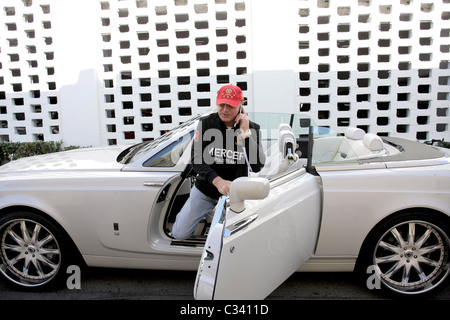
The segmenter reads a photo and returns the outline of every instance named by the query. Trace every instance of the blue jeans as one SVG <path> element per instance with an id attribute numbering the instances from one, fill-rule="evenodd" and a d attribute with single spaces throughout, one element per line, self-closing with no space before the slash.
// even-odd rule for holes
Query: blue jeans
<path id="1" fill-rule="evenodd" d="M 177 216 L 174 224 L 172 230 L 172 234 L 175 239 L 182 240 L 189 238 L 194 232 L 198 225 L 198 223 L 208 215 L 212 216 L 213 212 L 212 212 L 218 201 L 205 195 L 194 186 L 191 190 L 190 196 Z"/>

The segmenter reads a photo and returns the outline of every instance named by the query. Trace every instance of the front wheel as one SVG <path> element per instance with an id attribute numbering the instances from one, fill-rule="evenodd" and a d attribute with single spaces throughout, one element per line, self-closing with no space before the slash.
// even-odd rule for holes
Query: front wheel
<path id="1" fill-rule="evenodd" d="M 393 292 L 403 295 L 419 295 L 431 292 L 441 285 L 447 277 L 450 271 L 449 266 L 450 226 L 436 215 L 425 213 L 407 213 L 389 219 L 377 228 L 370 238 L 364 253 L 365 267 L 373 266 L 382 284 Z"/>
<path id="2" fill-rule="evenodd" d="M 0 218 L 0 272 L 10 284 L 19 289 L 44 289 L 56 284 L 65 272 L 67 248 L 65 238 L 56 226 L 49 220 L 41 216 L 31 212 L 14 212 L 6 215 Z"/>

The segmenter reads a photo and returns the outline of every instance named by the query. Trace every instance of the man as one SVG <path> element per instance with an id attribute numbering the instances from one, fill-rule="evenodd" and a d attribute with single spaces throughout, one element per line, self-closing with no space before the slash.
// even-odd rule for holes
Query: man
<path id="1" fill-rule="evenodd" d="M 193 169 L 197 175 L 195 185 L 192 189 L 189 198 L 177 216 L 172 229 L 173 237 L 181 240 L 189 238 L 195 230 L 198 224 L 204 217 L 212 212 L 220 196 L 228 194 L 232 180 L 242 176 L 247 176 L 249 171 L 259 172 L 264 165 L 265 156 L 260 145 L 260 126 L 249 119 L 243 108 L 242 103 L 244 99 L 242 91 L 239 87 L 232 85 L 224 85 L 218 92 L 216 103 L 218 111 L 201 118 L 195 134 L 192 151 L 192 159 Z"/>

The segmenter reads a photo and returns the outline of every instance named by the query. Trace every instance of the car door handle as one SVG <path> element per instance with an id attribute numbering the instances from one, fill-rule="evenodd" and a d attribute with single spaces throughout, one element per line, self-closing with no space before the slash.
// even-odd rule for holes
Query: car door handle
<path id="1" fill-rule="evenodd" d="M 160 187 L 164 185 L 166 183 L 163 181 L 156 181 L 152 182 L 144 182 L 144 186 L 147 187 Z"/>
<path id="2" fill-rule="evenodd" d="M 258 216 L 258 214 L 254 214 L 254 215 L 248 217 L 235 223 L 232 225 L 226 228 L 224 232 L 224 236 L 226 237 L 230 236 L 243 229 L 256 220 Z"/>

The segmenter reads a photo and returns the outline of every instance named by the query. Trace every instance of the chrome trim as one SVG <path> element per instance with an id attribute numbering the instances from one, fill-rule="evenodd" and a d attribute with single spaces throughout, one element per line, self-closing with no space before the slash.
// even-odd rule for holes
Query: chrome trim
<path id="1" fill-rule="evenodd" d="M 336 171 L 364 170 L 375 169 L 382 169 L 403 168 L 420 167 L 431 166 L 446 165 L 450 163 L 449 159 L 445 157 L 441 158 L 421 160 L 390 161 L 382 162 L 376 162 L 357 164 L 346 164 L 326 166 L 320 166 L 320 164 L 315 167 L 317 172 Z"/>
<path id="2" fill-rule="evenodd" d="M 216 206 L 216 212 L 211 223 L 210 230 L 211 230 L 219 223 L 225 224 L 224 223 L 226 214 L 226 210 L 225 209 L 228 198 L 228 196 L 222 196 L 219 200 L 217 205 Z"/>
<path id="3" fill-rule="evenodd" d="M 418 160 L 402 161 L 398 161 L 386 162 L 386 167 L 389 168 L 401 168 L 416 167 L 433 166 L 444 165 L 448 165 L 450 162 L 448 158 L 440 158 L 436 159 Z"/>
<path id="4" fill-rule="evenodd" d="M 277 186 L 287 182 L 293 179 L 306 173 L 307 172 L 305 168 L 301 168 L 296 170 L 290 171 L 274 178 L 269 180 L 271 189 Z"/>
<path id="5" fill-rule="evenodd" d="M 254 214 L 242 220 L 241 220 L 226 228 L 224 232 L 224 237 L 226 237 L 230 236 L 239 231 L 245 228 L 250 224 L 256 220 L 258 216 L 258 214 Z"/>
<path id="6" fill-rule="evenodd" d="M 381 169 L 385 169 L 386 167 L 385 163 L 381 162 L 382 163 L 378 162 L 376 163 L 354 164 L 341 165 L 325 166 L 317 166 L 315 167 L 317 172 L 334 171 L 343 171 L 360 170 Z"/>

